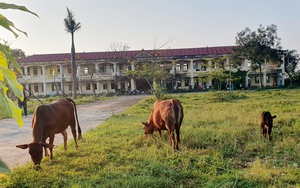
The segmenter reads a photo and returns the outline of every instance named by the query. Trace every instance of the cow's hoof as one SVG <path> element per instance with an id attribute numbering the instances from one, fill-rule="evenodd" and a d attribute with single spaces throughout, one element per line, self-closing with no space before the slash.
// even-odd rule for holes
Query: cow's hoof
<path id="1" fill-rule="evenodd" d="M 34 170 L 39 171 L 41 169 L 40 165 L 37 165 L 33 166 Z"/>

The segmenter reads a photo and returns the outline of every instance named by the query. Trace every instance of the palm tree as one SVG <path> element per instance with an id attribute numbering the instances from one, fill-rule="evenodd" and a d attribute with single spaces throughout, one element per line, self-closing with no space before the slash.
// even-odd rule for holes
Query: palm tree
<path id="1" fill-rule="evenodd" d="M 71 33 L 72 42 L 71 47 L 71 55 L 72 79 L 72 95 L 75 100 L 77 96 L 76 89 L 76 71 L 75 54 L 74 36 L 74 33 L 81 28 L 81 24 L 80 22 L 76 23 L 73 13 L 67 7 L 67 17 L 64 19 L 65 29 L 68 33 Z"/>

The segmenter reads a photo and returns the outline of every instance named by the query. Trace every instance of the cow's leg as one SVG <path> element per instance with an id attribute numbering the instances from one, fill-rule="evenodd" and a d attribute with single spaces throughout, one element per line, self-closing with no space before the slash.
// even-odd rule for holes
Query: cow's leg
<path id="1" fill-rule="evenodd" d="M 158 129 L 158 134 L 159 132 L 160 139 L 162 139 L 162 136 L 161 131 L 162 130 Z"/>
<path id="2" fill-rule="evenodd" d="M 175 139 L 174 132 L 171 132 L 171 134 L 169 134 L 169 138 L 171 143 L 171 145 L 173 149 L 177 149 L 175 145 Z"/>
<path id="3" fill-rule="evenodd" d="M 262 139 L 263 137 L 263 133 L 264 129 L 263 131 L 264 127 L 263 123 L 260 124 L 260 128 Z"/>
<path id="4" fill-rule="evenodd" d="M 179 150 L 179 146 L 178 146 L 180 142 L 180 130 L 178 129 L 176 129 L 176 149 Z"/>
<path id="5" fill-rule="evenodd" d="M 75 122 L 75 118 L 74 118 L 71 123 L 70 125 L 72 134 L 74 139 L 75 146 L 76 150 L 78 147 L 76 135 L 76 131 L 75 126 L 76 125 Z"/>
<path id="6" fill-rule="evenodd" d="M 48 157 L 49 155 L 47 147 L 44 147 L 45 157 Z M 47 138 L 42 141 L 45 143 Z"/>
<path id="7" fill-rule="evenodd" d="M 64 150 L 67 150 L 67 131 L 65 130 L 60 134 L 62 134 L 64 142 Z"/>
<path id="8" fill-rule="evenodd" d="M 268 133 L 268 138 L 270 142 L 272 139 L 271 133 L 272 131 L 272 126 L 271 126 L 267 129 Z"/>
<path id="9" fill-rule="evenodd" d="M 49 147 L 50 152 L 50 156 L 49 161 L 52 162 L 53 160 L 53 150 L 54 136 L 56 135 L 52 134 L 54 135 L 50 135 L 49 138 L 49 145 L 51 145 L 51 147 Z"/>

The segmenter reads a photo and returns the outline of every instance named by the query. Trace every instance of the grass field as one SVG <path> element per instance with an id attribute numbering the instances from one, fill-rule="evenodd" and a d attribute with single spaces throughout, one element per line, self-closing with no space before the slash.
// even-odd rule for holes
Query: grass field
<path id="1" fill-rule="evenodd" d="M 300 90 L 266 90 L 250 92 L 245 91 L 229 92 L 212 92 L 192 94 L 180 94 L 164 96 L 167 98 L 176 98 L 181 100 L 185 115 L 181 129 L 181 138 L 180 151 L 173 151 L 168 143 L 167 132 L 163 132 L 163 140 L 159 139 L 158 134 L 144 138 L 141 121 L 147 121 L 155 98 L 150 97 L 135 105 L 122 114 L 115 115 L 100 126 L 84 134 L 84 140 L 79 141 L 79 148 L 75 151 L 73 141 L 69 142 L 68 151 L 63 151 L 61 147 L 54 151 L 55 162 L 49 163 L 47 157 L 43 159 L 40 172 L 32 169 L 32 163 L 13 170 L 9 176 L 0 176 L 0 187 L 12 187 L 16 188 L 33 187 L 123 187 L 158 187 L 277 187 L 300 187 L 300 117 Z M 274 121 L 273 138 L 271 142 L 261 139 L 259 124 L 260 113 L 267 110 L 278 117 Z"/>

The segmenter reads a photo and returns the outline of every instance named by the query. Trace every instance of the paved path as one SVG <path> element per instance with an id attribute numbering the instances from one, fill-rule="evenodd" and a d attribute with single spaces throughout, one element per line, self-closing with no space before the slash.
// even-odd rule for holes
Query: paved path
<path id="1" fill-rule="evenodd" d="M 32 130 L 31 126 L 32 114 L 25 118 L 23 118 L 24 126 L 20 127 L 16 122 L 16 120 L 11 118 L 9 119 L 0 120 L 0 156 L 1 160 L 5 162 L 11 169 L 17 166 L 20 166 L 31 160 L 28 150 L 23 150 L 15 147 L 16 145 L 30 143 L 31 141 Z M 80 105 L 77 106 L 78 116 L 80 125 L 83 133 L 103 123 L 107 118 L 111 117 L 113 113 L 117 114 L 125 110 L 134 104 L 145 98 L 151 95 L 133 95 L 131 96 L 121 96 L 113 99 Z M 54 141 L 55 147 L 62 144 L 63 140 L 61 134 L 57 134 Z M 68 129 L 68 140 L 73 139 L 70 129 Z M 55 150 L 54 152 L 54 158 L 55 156 Z M 77 131 L 77 125 L 76 128 Z"/>

